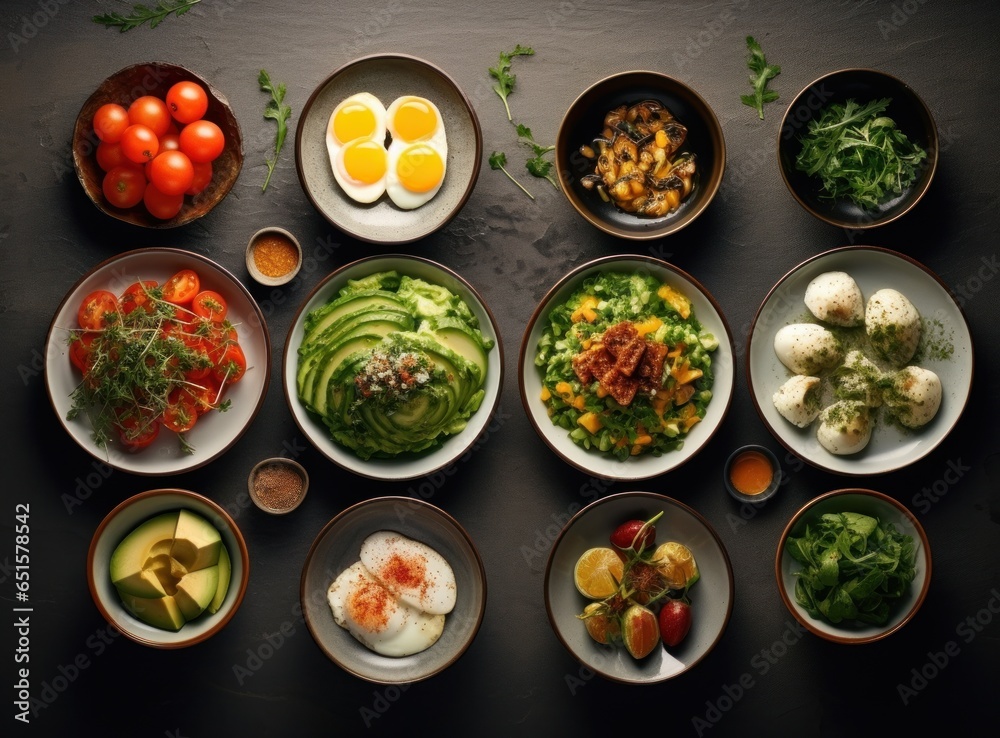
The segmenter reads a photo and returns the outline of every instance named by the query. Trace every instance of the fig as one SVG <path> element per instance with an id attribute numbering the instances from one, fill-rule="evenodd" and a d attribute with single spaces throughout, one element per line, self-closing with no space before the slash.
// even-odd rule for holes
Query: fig
<path id="1" fill-rule="evenodd" d="M 665 645 L 673 648 L 683 641 L 690 629 L 692 622 L 691 607 L 685 600 L 668 600 L 661 608 L 658 619 L 660 635 Z"/>
<path id="2" fill-rule="evenodd" d="M 663 515 L 662 511 L 648 521 L 644 521 L 636 519 L 630 520 L 618 526 L 610 537 L 611 544 L 622 551 L 632 551 L 638 554 L 644 550 L 651 549 L 655 544 L 655 528 L 654 523 Z"/>
<path id="3" fill-rule="evenodd" d="M 603 644 L 609 644 L 621 639 L 621 625 L 618 617 L 612 613 L 604 603 L 592 602 L 586 606 L 581 617 L 584 621 L 588 634 L 597 642 Z"/>
<path id="4" fill-rule="evenodd" d="M 621 634 L 624 645 L 630 654 L 635 658 L 640 659 L 650 654 L 660 642 L 660 636 L 657 617 L 651 610 L 640 604 L 633 604 L 624 613 L 621 619 Z"/>

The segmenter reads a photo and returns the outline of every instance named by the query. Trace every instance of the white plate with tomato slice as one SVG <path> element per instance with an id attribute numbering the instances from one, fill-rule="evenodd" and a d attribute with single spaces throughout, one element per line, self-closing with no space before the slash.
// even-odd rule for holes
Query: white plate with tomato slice
<path id="1" fill-rule="evenodd" d="M 46 341 L 46 386 L 56 415 L 71 437 L 86 451 L 115 469 L 150 476 L 174 474 L 203 466 L 225 452 L 245 432 L 261 407 L 270 378 L 270 341 L 263 313 L 247 289 L 231 273 L 207 257 L 176 248 L 147 248 L 127 252 L 100 263 L 81 278 L 66 295 L 55 313 Z"/>

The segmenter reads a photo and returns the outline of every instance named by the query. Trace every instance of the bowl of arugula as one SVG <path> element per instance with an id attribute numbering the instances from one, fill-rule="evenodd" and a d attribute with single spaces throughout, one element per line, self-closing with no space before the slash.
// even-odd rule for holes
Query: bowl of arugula
<path id="1" fill-rule="evenodd" d="M 915 616 L 925 600 L 931 582 L 932 560 L 928 538 L 920 522 L 904 505 L 888 495 L 868 489 L 850 488 L 831 491 L 814 498 L 797 512 L 786 526 L 779 541 L 774 563 L 779 593 L 790 612 L 803 627 L 823 639 L 842 644 L 863 644 L 881 640 L 898 631 Z"/>
<path id="2" fill-rule="evenodd" d="M 928 191 L 938 163 L 938 134 L 930 108 L 908 84 L 891 75 L 870 69 L 844 69 L 822 76 L 802 90 L 788 107 L 779 130 L 778 145 L 779 170 L 791 194 L 808 213 L 839 228 L 864 229 L 885 225 L 909 213 Z"/>

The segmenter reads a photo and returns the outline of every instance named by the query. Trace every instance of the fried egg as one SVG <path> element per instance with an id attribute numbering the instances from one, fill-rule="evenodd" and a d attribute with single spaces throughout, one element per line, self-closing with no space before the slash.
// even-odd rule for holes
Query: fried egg
<path id="1" fill-rule="evenodd" d="M 440 189 L 446 173 L 447 163 L 447 139 L 442 117 L 436 105 L 425 98 L 408 95 L 395 99 L 386 110 L 386 121 L 391 140 L 388 149 L 388 170 L 386 178 L 386 191 L 392 201 L 402 209 L 416 209 L 434 197 Z"/>
<path id="2" fill-rule="evenodd" d="M 847 327 L 858 326 L 864 321 L 865 305 L 861 291 L 854 279 L 847 272 L 825 272 L 812 279 L 805 290 L 804 299 L 807 308 L 817 319 L 834 325 Z"/>
<path id="3" fill-rule="evenodd" d="M 456 580 L 450 565 L 437 551 L 427 545 L 391 531 L 380 531 L 371 535 L 363 542 L 360 553 L 361 562 L 376 579 L 399 600 L 426 613 L 443 615 L 451 612 L 456 602 Z"/>
<path id="4" fill-rule="evenodd" d="M 814 375 L 834 367 L 843 359 L 843 351 L 839 342 L 830 331 L 819 325 L 808 323 L 786 325 L 778 330 L 774 339 L 774 350 L 779 361 L 795 374 Z"/>
<path id="5" fill-rule="evenodd" d="M 357 202 L 366 203 L 374 202 L 386 191 L 387 153 L 384 146 L 386 134 L 386 110 L 379 99 L 365 91 L 350 96 L 339 103 L 331 114 L 326 133 L 326 142 L 334 177 L 344 192 Z"/>
<path id="6" fill-rule="evenodd" d="M 347 630 L 359 641 L 375 652 L 385 656 L 402 657 L 423 651 L 433 645 L 444 631 L 445 615 L 434 615 L 423 612 L 399 600 L 370 573 L 360 560 L 340 574 L 328 589 L 328 600 L 336 623 Z"/>

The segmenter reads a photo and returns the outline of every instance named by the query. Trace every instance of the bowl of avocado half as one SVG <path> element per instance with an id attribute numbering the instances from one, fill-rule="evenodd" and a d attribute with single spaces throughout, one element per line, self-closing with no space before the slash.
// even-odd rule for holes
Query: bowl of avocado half
<path id="1" fill-rule="evenodd" d="M 142 492 L 120 503 L 100 523 L 90 543 L 87 566 L 88 584 L 93 600 L 106 620 L 128 638 L 150 647 L 170 649 L 192 646 L 219 632 L 233 617 L 245 596 L 249 574 L 249 555 L 243 535 L 230 515 L 220 505 L 197 493 L 180 489 L 159 489 Z"/>

